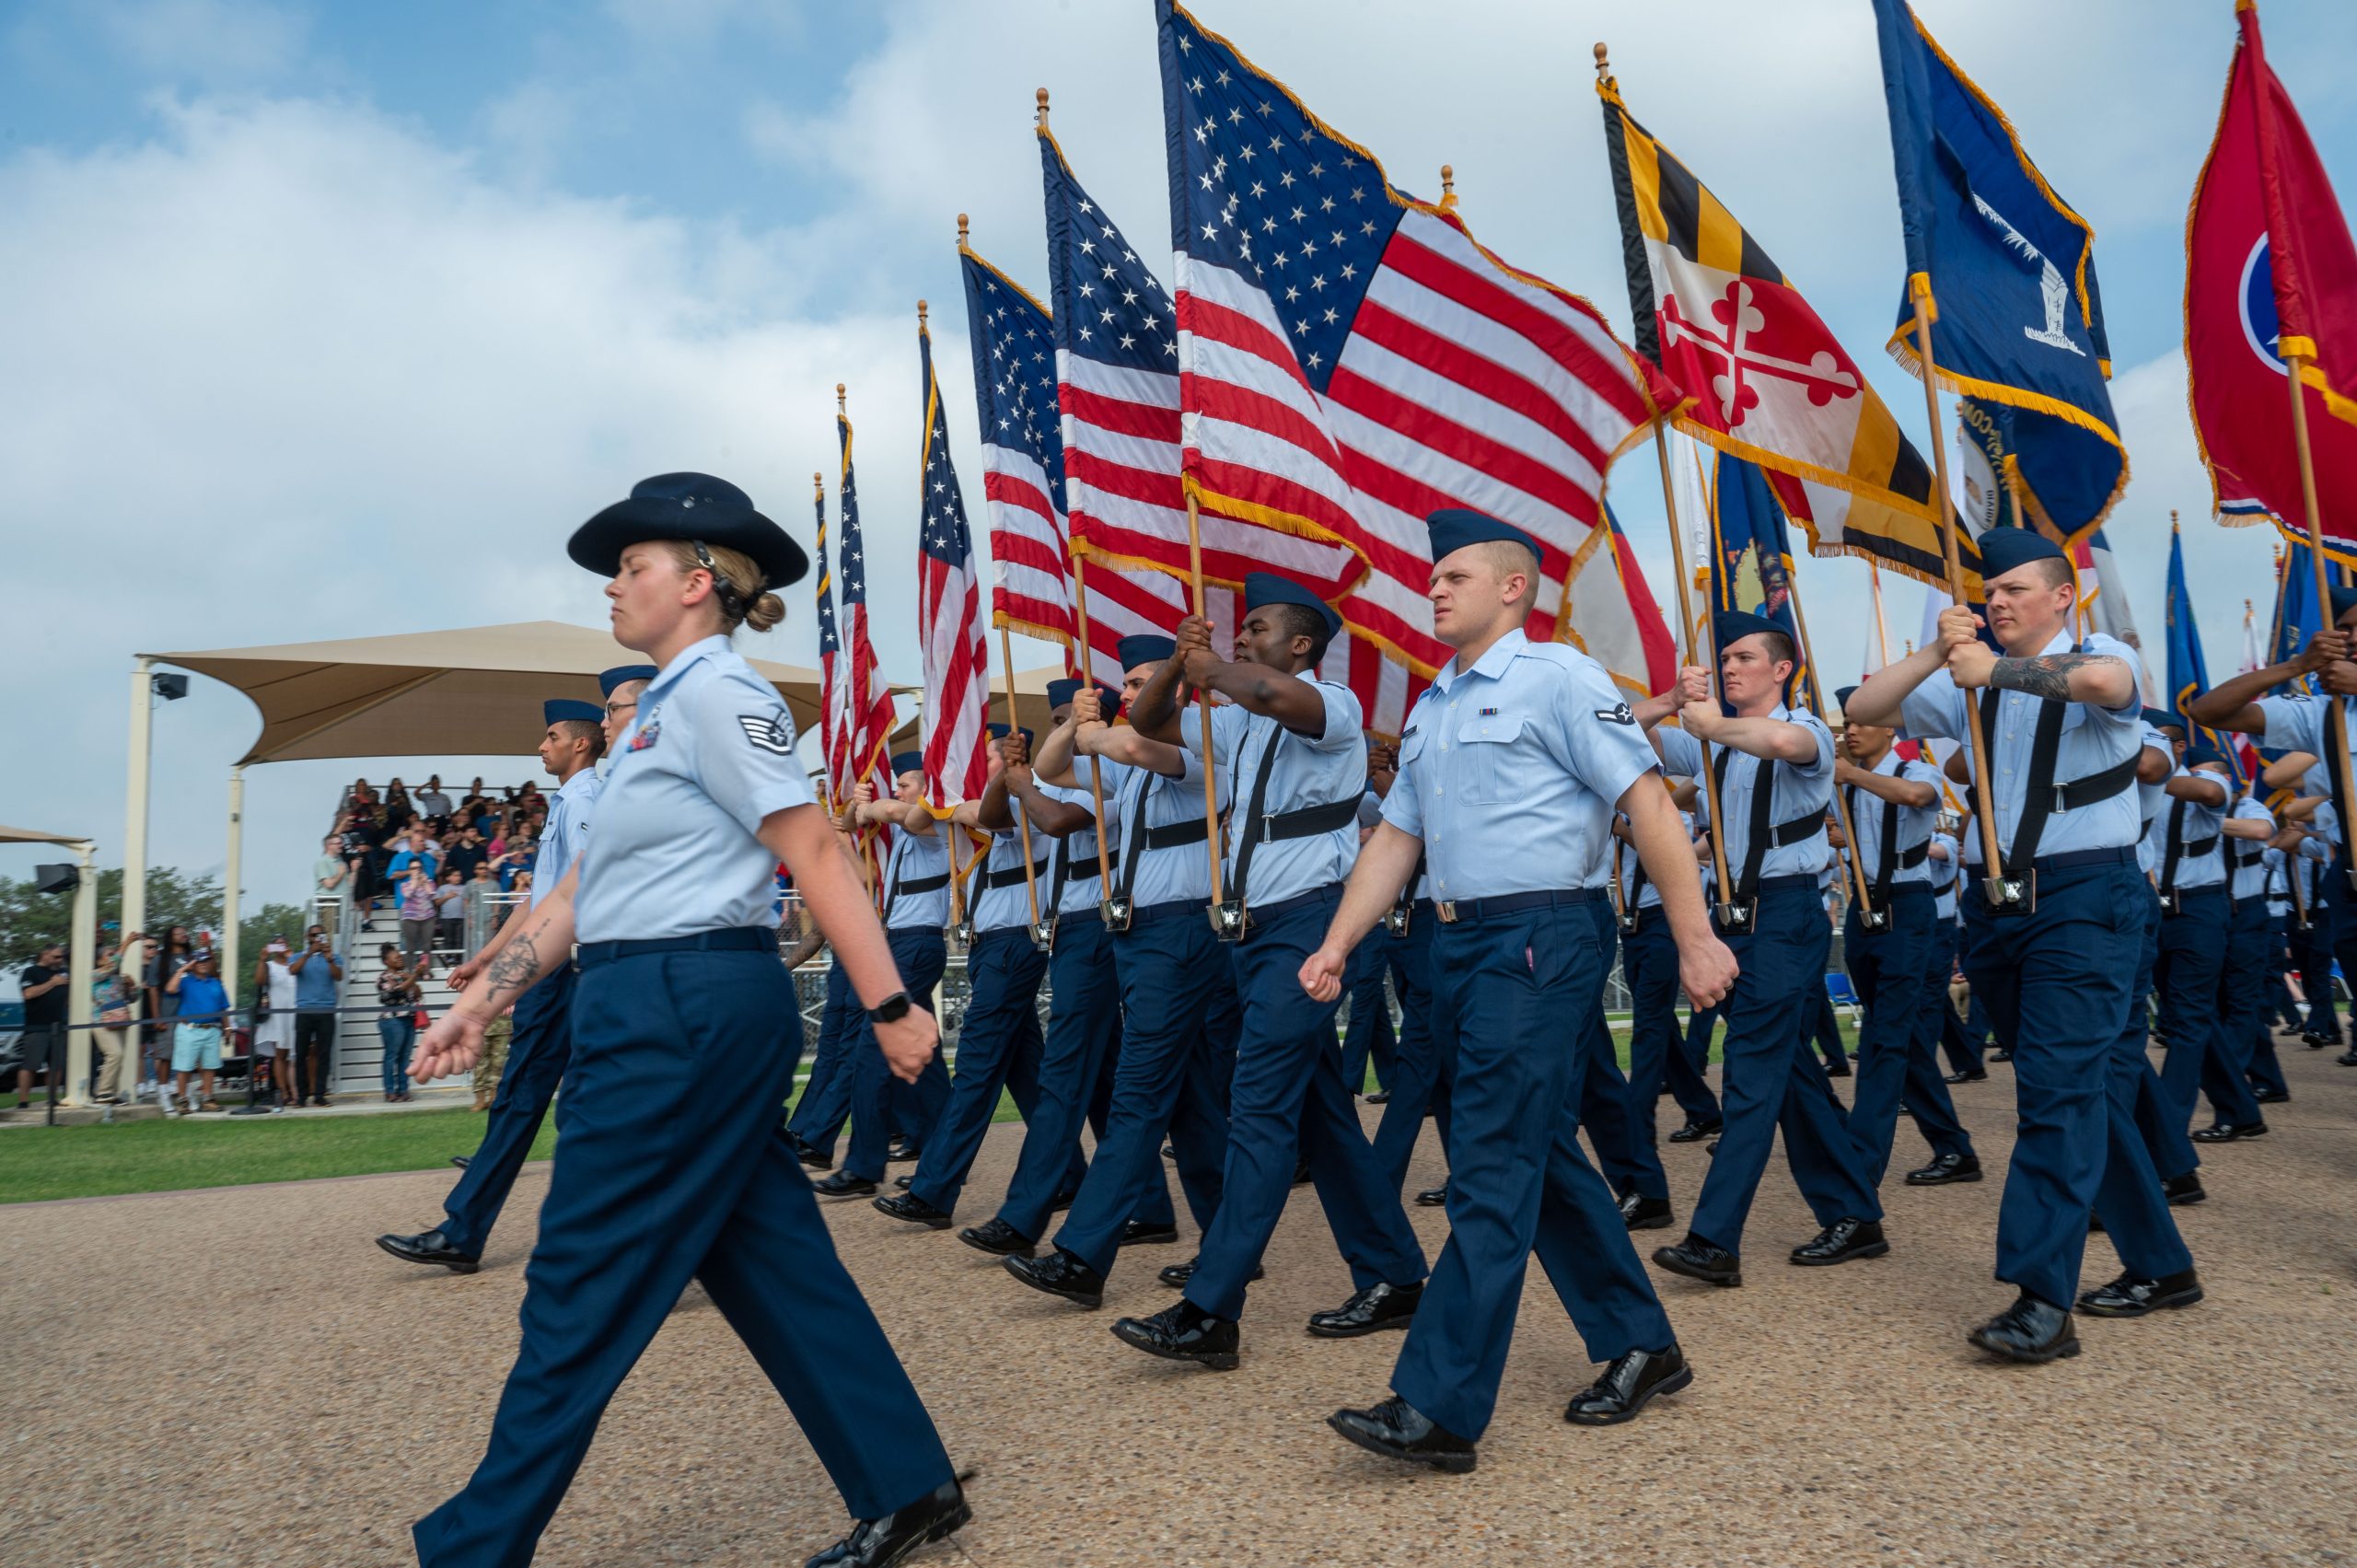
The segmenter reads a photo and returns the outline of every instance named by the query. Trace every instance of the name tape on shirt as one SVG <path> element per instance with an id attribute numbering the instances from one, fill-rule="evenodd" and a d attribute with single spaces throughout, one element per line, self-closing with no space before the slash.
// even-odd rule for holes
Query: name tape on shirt
<path id="1" fill-rule="evenodd" d="M 780 755 L 789 755 L 793 749 L 795 736 L 789 718 L 782 714 L 739 714 L 738 721 L 749 743 L 758 749 Z"/>
<path id="2" fill-rule="evenodd" d="M 1610 708 L 1600 708 L 1594 711 L 1594 716 L 1600 721 L 1627 726 L 1635 724 L 1633 712 L 1630 704 L 1624 701 Z"/>

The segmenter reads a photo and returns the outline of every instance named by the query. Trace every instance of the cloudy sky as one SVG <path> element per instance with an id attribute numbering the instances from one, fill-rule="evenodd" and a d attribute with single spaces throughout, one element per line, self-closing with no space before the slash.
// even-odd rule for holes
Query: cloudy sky
<path id="1" fill-rule="evenodd" d="M 1157 232 L 1167 203 L 1151 9 L 1145 0 L 883 0 L 865 6 L 692 0 L 307 6 L 230 0 L 21 0 L 0 15 L 0 652 L 18 697 L 0 821 L 92 834 L 113 862 L 122 838 L 125 674 L 132 654 L 551 618 L 602 625 L 597 584 L 562 557 L 570 527 L 647 472 L 691 467 L 726 473 L 806 538 L 807 476 L 833 469 L 832 387 L 851 385 L 872 553 L 912 552 L 919 424 L 913 304 L 933 301 L 959 469 L 981 516 L 953 219 L 970 211 L 976 248 L 1036 289 L 1046 283 L 1031 89 L 1052 88 L 1058 134 L 1085 181 L 1133 236 Z M 1867 0 L 1655 0 L 1642 8 L 1596 0 L 1204 0 L 1200 13 L 1421 194 L 1449 161 L 1473 231 L 1515 263 L 1589 294 L 1624 332 L 1628 312 L 1588 48 L 1605 37 L 1632 110 L 1721 194 L 1846 341 L 1921 446 L 1921 390 L 1879 354 L 1903 276 L 1887 141 Z M 2181 354 L 2182 222 L 2235 37 L 2228 0 L 1921 0 L 1927 25 L 2011 114 L 2049 178 L 2095 224 L 2133 483 L 2110 524 L 2140 621 L 2157 633 L 2169 509 L 2182 508 L 2212 668 L 2237 659 L 2243 601 L 2271 591 L 2265 536 L 2214 527 L 2187 423 Z M 196 869 L 222 863 L 226 772 L 259 726 L 243 698 L 199 679 L 194 695 L 157 714 L 153 860 Z M 2343 188 L 2357 189 L 2357 36 L 2341 0 L 2269 0 L 2270 52 Z M 249 782 L 248 900 L 295 897 L 343 764 L 261 767 Z M 1802 582 L 1822 661 L 1845 675 L 1870 636 L 1863 566 L 1811 562 Z M 1617 471 L 1611 494 L 1657 585 L 1669 575 L 1658 485 L 1643 461 Z M 912 610 L 879 602 L 879 646 L 896 679 L 916 673 Z M 807 599 L 759 651 L 812 663 Z M 1894 637 L 1912 633 L 1921 590 L 1886 578 Z M 520 778 L 531 761 L 461 760 L 442 771 Z M 0 850 L 0 871 L 22 875 L 38 854 Z"/>

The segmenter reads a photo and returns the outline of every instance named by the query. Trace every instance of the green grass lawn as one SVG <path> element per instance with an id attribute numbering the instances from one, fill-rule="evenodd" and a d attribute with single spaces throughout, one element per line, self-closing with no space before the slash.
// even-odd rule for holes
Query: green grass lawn
<path id="1" fill-rule="evenodd" d="M 0 1204 L 73 1197 L 215 1187 L 356 1174 L 442 1168 L 451 1155 L 471 1152 L 480 1139 L 484 1118 L 469 1109 L 454 1109 L 386 1114 L 134 1121 L 112 1125 L 16 1130 L 0 1134 Z M 546 1158 L 556 1142 L 552 1117 L 536 1140 L 531 1157 Z M 1011 1098 L 1003 1097 L 993 1121 L 1009 1121 L 1017 1116 Z M 1628 1050 L 1625 1028 L 1616 1030 L 1616 1045 L 1625 1068 Z M 1844 1041 L 1854 1044 L 1854 1031 L 1843 1018 Z"/>

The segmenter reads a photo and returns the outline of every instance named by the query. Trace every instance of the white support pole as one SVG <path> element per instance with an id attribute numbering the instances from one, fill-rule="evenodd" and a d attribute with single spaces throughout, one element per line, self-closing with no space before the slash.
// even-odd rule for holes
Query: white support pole
<path id="1" fill-rule="evenodd" d="M 72 845 L 77 863 L 78 879 L 72 904 L 69 951 L 70 992 L 68 1010 L 69 1031 L 66 1057 L 67 1081 L 61 1103 L 85 1104 L 84 1089 L 89 1078 L 92 1044 L 88 1025 L 93 1017 L 92 993 L 96 961 L 97 895 L 94 846 L 86 841 Z"/>
<path id="2" fill-rule="evenodd" d="M 152 662 L 144 656 L 135 658 L 132 674 L 121 923 L 124 934 L 145 931 L 152 721 Z"/>
<path id="3" fill-rule="evenodd" d="M 232 767 L 229 777 L 225 875 L 223 891 L 223 930 L 219 937 L 223 959 L 222 979 L 234 1010 L 238 993 L 240 954 L 240 895 L 243 784 L 243 765 Z"/>

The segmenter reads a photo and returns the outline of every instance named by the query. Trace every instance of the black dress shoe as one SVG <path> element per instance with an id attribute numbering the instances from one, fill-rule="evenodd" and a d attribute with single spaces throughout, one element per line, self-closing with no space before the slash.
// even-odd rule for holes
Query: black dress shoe
<path id="1" fill-rule="evenodd" d="M 450 1156 L 449 1162 L 455 1167 L 464 1170 L 470 1167 L 471 1156 L 466 1155 Z"/>
<path id="2" fill-rule="evenodd" d="M 893 1184 L 896 1189 L 902 1191 L 910 1191 L 912 1187 L 913 1175 L 904 1175 L 895 1179 Z"/>
<path id="3" fill-rule="evenodd" d="M 953 1479 L 922 1499 L 878 1519 L 859 1521 L 845 1539 L 806 1561 L 806 1568 L 893 1568 L 923 1545 L 944 1539 L 970 1521 L 972 1515 L 959 1484 Z"/>
<path id="4" fill-rule="evenodd" d="M 1213 1370 L 1234 1370 L 1239 1364 L 1237 1326 L 1234 1321 L 1216 1318 L 1183 1298 L 1177 1305 L 1144 1318 L 1120 1318 L 1110 1328 L 1115 1337 L 1132 1347 L 1163 1359 L 1190 1362 Z"/>
<path id="5" fill-rule="evenodd" d="M 1847 1063 L 1828 1063 L 1825 1067 L 1825 1072 L 1829 1077 L 1843 1078 L 1852 1076 L 1852 1070 Z"/>
<path id="6" fill-rule="evenodd" d="M 2025 1293 L 2010 1307 L 1968 1335 L 1971 1343 L 2003 1358 L 2031 1364 L 2044 1364 L 2080 1353 L 2071 1312 Z"/>
<path id="7" fill-rule="evenodd" d="M 994 1258 L 1029 1257 L 1040 1245 L 1002 1219 L 993 1216 L 979 1225 L 970 1225 L 958 1233 L 958 1239 L 979 1252 L 986 1252 Z"/>
<path id="8" fill-rule="evenodd" d="M 895 1137 L 888 1145 L 887 1163 L 905 1163 L 917 1160 L 921 1156 L 921 1146 L 905 1136 Z"/>
<path id="9" fill-rule="evenodd" d="M 1148 1245 L 1174 1243 L 1179 1238 L 1176 1224 L 1155 1224 L 1134 1220 L 1124 1223 L 1119 1240 L 1120 1246 Z"/>
<path id="10" fill-rule="evenodd" d="M 2333 1059 L 2337 1063 L 2345 1066 L 2357 1066 L 2357 1046 L 2338 1055 Z"/>
<path id="11" fill-rule="evenodd" d="M 1427 1466 L 1446 1473 L 1459 1474 L 1473 1471 L 1478 1461 L 1474 1444 L 1436 1425 L 1403 1400 L 1395 1397 L 1367 1410 L 1341 1409 L 1327 1419 L 1330 1427 L 1359 1446 L 1382 1455 Z"/>
<path id="12" fill-rule="evenodd" d="M 1051 1213 L 1068 1211 L 1075 1201 L 1078 1194 L 1076 1191 L 1060 1193 L 1052 1199 L 1049 1207 Z"/>
<path id="13" fill-rule="evenodd" d="M 1177 1158 L 1175 1148 L 1170 1144 L 1167 1143 L 1161 1147 L 1161 1156 L 1166 1160 L 1175 1162 Z"/>
<path id="14" fill-rule="evenodd" d="M 2157 1279 L 2139 1279 L 2126 1272 L 2107 1285 L 2082 1293 L 2077 1299 L 2077 1309 L 2089 1315 L 2108 1318 L 2138 1318 L 2157 1310 L 2181 1308 L 2201 1301 L 2204 1293 L 2195 1272 L 2189 1269 Z"/>
<path id="15" fill-rule="evenodd" d="M 2270 1131 L 2267 1124 L 2261 1121 L 2239 1124 L 2223 1121 L 2218 1122 L 2210 1127 L 2197 1130 L 2190 1134 L 2193 1141 L 2200 1143 L 2222 1143 L 2262 1136 Z"/>
<path id="16" fill-rule="evenodd" d="M 2188 1206 L 2205 1201 L 2207 1194 L 2200 1182 L 2198 1172 L 2187 1172 L 2180 1176 L 2163 1179 L 2162 1188 L 2166 1202 L 2171 1206 Z"/>
<path id="17" fill-rule="evenodd" d="M 391 1255 L 415 1263 L 444 1266 L 455 1273 L 470 1274 L 479 1271 L 479 1257 L 460 1252 L 437 1227 L 424 1233 L 409 1236 L 388 1234 L 376 1238 L 379 1247 Z"/>
<path id="18" fill-rule="evenodd" d="M 1736 1254 L 1689 1233 L 1680 1243 L 1657 1249 L 1652 1256 L 1654 1263 L 1671 1272 L 1723 1287 L 1737 1287 L 1742 1282 L 1739 1260 Z"/>
<path id="19" fill-rule="evenodd" d="M 1563 1417 L 1570 1423 L 1591 1426 L 1613 1425 L 1633 1419 L 1654 1397 L 1683 1391 L 1693 1380 L 1692 1371 L 1675 1344 L 1664 1352 L 1633 1351 L 1611 1363 L 1597 1380 L 1570 1401 Z"/>
<path id="20" fill-rule="evenodd" d="M 1422 1282 L 1400 1286 L 1382 1282 L 1356 1292 L 1338 1309 L 1315 1313 L 1306 1321 L 1310 1336 L 1330 1339 L 1358 1337 L 1387 1330 L 1406 1330 L 1414 1316 L 1424 1286 Z"/>
<path id="21" fill-rule="evenodd" d="M 1880 1222 L 1845 1217 L 1824 1228 L 1814 1239 L 1792 1249 L 1788 1261 L 1797 1266 L 1830 1266 L 1852 1260 L 1885 1256 L 1890 1249 Z"/>
<path id="22" fill-rule="evenodd" d="M 1666 1197 L 1645 1197 L 1632 1191 L 1621 1199 L 1619 1209 L 1627 1229 L 1633 1231 L 1643 1229 L 1667 1228 L 1675 1222 L 1671 1201 Z"/>
<path id="23" fill-rule="evenodd" d="M 1364 1097 L 1364 1103 L 1371 1105 L 1387 1105 L 1392 1098 L 1388 1089 L 1379 1089 L 1375 1092 L 1367 1094 Z"/>
<path id="24" fill-rule="evenodd" d="M 832 1168 L 833 1161 L 832 1156 L 821 1153 L 802 1139 L 789 1135 L 794 1151 L 801 1164 L 807 1168 L 825 1170 Z"/>
<path id="25" fill-rule="evenodd" d="M 1003 1258 L 1003 1266 L 1018 1280 L 1035 1289 L 1092 1309 L 1101 1307 L 1105 1282 L 1103 1276 L 1074 1254 L 1060 1248 L 1050 1252 L 1045 1258 L 1032 1259 L 1011 1255 Z"/>
<path id="26" fill-rule="evenodd" d="M 2255 1090 L 2253 1098 L 2260 1105 L 2288 1103 L 2291 1098 L 2288 1089 L 2282 1088 Z"/>
<path id="27" fill-rule="evenodd" d="M 849 1171 L 838 1171 L 832 1175 L 813 1183 L 814 1190 L 822 1196 L 830 1197 L 871 1196 L 877 1191 L 875 1180 L 856 1176 Z"/>
<path id="28" fill-rule="evenodd" d="M 1157 1278 L 1162 1284 L 1174 1289 L 1183 1289 L 1190 1281 L 1200 1263 L 1199 1254 L 1180 1263 L 1167 1266 L 1157 1272 Z M 1255 1283 L 1265 1278 L 1264 1269 L 1257 1264 L 1248 1278 Z"/>
<path id="29" fill-rule="evenodd" d="M 1997 1048 L 1989 1052 L 1988 1060 L 2010 1063 L 2014 1059 L 2014 1051 L 2009 1048 Z"/>
<path id="30" fill-rule="evenodd" d="M 1291 1184 L 1296 1187 L 1309 1183 L 1313 1179 L 1309 1165 L 1306 1158 L 1297 1159 Z"/>
<path id="31" fill-rule="evenodd" d="M 1986 1081 L 1990 1076 L 1984 1068 L 1966 1071 L 1961 1071 L 1945 1075 L 1943 1080 L 1945 1084 L 1952 1085 Z"/>
<path id="32" fill-rule="evenodd" d="M 1418 1206 L 1446 1207 L 1448 1191 L 1448 1185 L 1445 1182 L 1439 1186 L 1416 1192 L 1414 1202 Z"/>
<path id="33" fill-rule="evenodd" d="M 1926 1186 L 1981 1181 L 1984 1174 L 1977 1156 L 1949 1154 L 1937 1156 L 1927 1166 L 1907 1172 L 1904 1180 L 1907 1185 Z"/>
<path id="34" fill-rule="evenodd" d="M 951 1215 L 911 1192 L 904 1192 L 889 1197 L 877 1197 L 872 1204 L 877 1210 L 893 1218 L 923 1225 L 934 1230 L 948 1229 L 953 1222 Z"/>
<path id="35" fill-rule="evenodd" d="M 1705 1144 L 1704 1151 L 1706 1155 L 1714 1157 L 1720 1144 L 1720 1137 L 1713 1136 Z"/>
<path id="36" fill-rule="evenodd" d="M 1723 1121 L 1701 1122 L 1689 1120 L 1687 1123 L 1668 1134 L 1668 1141 L 1681 1144 L 1698 1142 L 1717 1134 L 1723 1127 Z"/>

